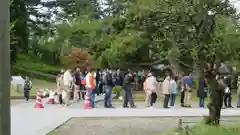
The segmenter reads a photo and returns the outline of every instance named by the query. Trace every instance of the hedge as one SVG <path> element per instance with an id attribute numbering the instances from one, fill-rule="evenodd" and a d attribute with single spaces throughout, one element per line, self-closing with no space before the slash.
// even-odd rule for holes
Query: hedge
<path id="1" fill-rule="evenodd" d="M 16 73 L 13 73 L 18 75 L 25 76 L 26 76 L 34 78 L 48 81 L 52 81 L 52 82 L 56 81 L 56 76 L 51 74 L 41 72 L 32 70 L 27 70 L 23 68 L 16 68 L 15 66 L 14 71 Z"/>

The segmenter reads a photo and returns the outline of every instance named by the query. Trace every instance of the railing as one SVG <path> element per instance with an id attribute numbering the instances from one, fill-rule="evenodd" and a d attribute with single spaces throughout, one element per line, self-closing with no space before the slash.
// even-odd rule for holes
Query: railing
<path id="1" fill-rule="evenodd" d="M 199 121 L 186 121 L 184 122 L 181 118 L 179 119 L 178 120 L 178 128 L 179 130 L 183 130 L 183 134 L 186 135 L 194 135 L 190 132 L 189 127 L 190 126 L 186 125 L 185 126 L 182 124 L 187 123 L 185 124 L 192 123 L 199 123 Z M 219 121 L 228 122 L 239 122 L 239 120 L 221 120 Z"/>

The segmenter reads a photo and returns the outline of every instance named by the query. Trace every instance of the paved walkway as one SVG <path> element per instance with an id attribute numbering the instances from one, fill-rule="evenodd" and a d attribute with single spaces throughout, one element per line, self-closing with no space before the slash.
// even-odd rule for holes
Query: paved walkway
<path id="1" fill-rule="evenodd" d="M 153 109 L 148 108 L 132 109 L 117 108 L 115 109 L 108 109 L 98 108 L 89 110 L 85 110 L 80 107 L 78 108 L 74 108 L 68 107 L 70 108 L 63 107 L 59 105 L 46 105 L 44 109 L 37 109 L 33 108 L 34 103 L 27 103 L 11 107 L 11 114 L 12 116 L 11 121 L 12 131 L 12 135 L 17 135 L 21 134 L 28 135 L 45 135 L 69 119 L 73 117 L 103 117 L 107 116 L 114 117 L 152 117 L 171 116 L 175 117 L 188 116 L 192 116 L 194 117 L 199 116 L 208 115 L 208 110 L 199 108 L 174 108 L 166 110 L 161 108 Z M 222 116 L 240 116 L 240 109 L 226 109 L 222 111 Z M 104 97 L 96 97 L 96 101 L 101 99 Z"/>

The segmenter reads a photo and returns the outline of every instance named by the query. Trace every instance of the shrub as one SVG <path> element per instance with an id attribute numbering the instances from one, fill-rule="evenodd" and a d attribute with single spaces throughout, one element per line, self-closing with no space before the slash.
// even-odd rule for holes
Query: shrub
<path id="1" fill-rule="evenodd" d="M 60 71 L 60 67 L 59 67 L 55 65 L 54 66 L 52 65 L 46 64 L 41 61 L 41 60 L 34 57 L 33 57 L 26 55 L 19 54 L 17 57 L 17 62 L 13 67 L 13 73 L 19 73 L 18 70 L 20 68 L 24 68 L 22 69 L 29 70 L 38 71 L 44 73 L 52 74 L 57 75 Z"/>
<path id="2" fill-rule="evenodd" d="M 116 98 L 119 98 L 121 91 L 123 91 L 122 87 L 118 86 L 114 86 L 112 90 L 116 95 Z"/>
<path id="3" fill-rule="evenodd" d="M 14 74 L 20 75 L 24 77 L 24 76 L 28 76 L 34 78 L 48 81 L 52 81 L 52 82 L 56 81 L 56 76 L 51 74 L 43 73 L 38 71 L 23 69 L 25 68 L 16 68 L 15 66 L 14 71 L 15 73 Z"/>

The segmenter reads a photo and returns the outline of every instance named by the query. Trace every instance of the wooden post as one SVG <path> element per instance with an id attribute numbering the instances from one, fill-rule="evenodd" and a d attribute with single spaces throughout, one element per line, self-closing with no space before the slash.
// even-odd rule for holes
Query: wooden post
<path id="1" fill-rule="evenodd" d="M 189 135 L 188 132 L 188 126 L 185 126 L 184 129 L 184 135 Z"/>
<path id="2" fill-rule="evenodd" d="M 0 47 L 0 135 L 9 135 L 11 134 L 10 125 L 11 127 L 10 120 L 10 80 L 11 82 L 10 75 L 10 56 L 9 33 L 9 26 L 10 21 L 9 17 L 10 1 L 11 0 L 0 0 Z"/>
<path id="3" fill-rule="evenodd" d="M 178 119 L 178 129 L 182 129 L 182 119 Z"/>

